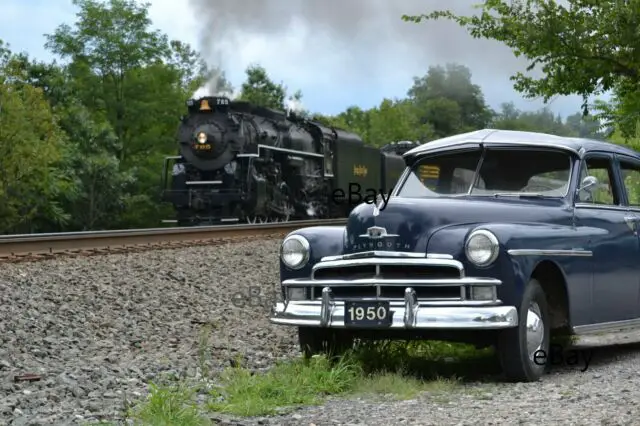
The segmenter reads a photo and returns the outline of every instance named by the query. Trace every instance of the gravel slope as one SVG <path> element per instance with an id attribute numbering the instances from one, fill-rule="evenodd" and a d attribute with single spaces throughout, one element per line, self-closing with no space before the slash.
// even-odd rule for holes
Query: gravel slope
<path id="1" fill-rule="evenodd" d="M 294 329 L 272 326 L 267 319 L 270 297 L 277 288 L 277 240 L 212 247 L 202 247 L 0 265 L 0 424 L 64 424 L 120 418 L 124 407 L 146 393 L 147 382 L 165 374 L 196 374 L 203 361 L 207 369 L 220 369 L 239 356 L 243 356 L 245 365 L 255 369 L 267 368 L 276 358 L 297 355 Z M 422 425 L 523 424 L 550 424 L 601 425 L 638 424 L 640 393 L 640 347 L 632 347 L 598 350 L 585 373 L 574 368 L 556 369 L 537 384 L 469 383 L 444 399 L 425 395 L 411 401 L 331 400 L 322 407 L 309 407 L 283 417 L 235 420 L 222 416 L 213 417 L 224 424 L 318 425 L 355 424 L 377 425 L 400 424 Z M 251 286 L 260 285 L 264 307 L 233 307 L 234 296 L 240 291 L 246 294 Z M 42 375 L 41 381 L 14 383 L 14 376 L 29 373 Z M 205 346 L 211 347 L 211 354 L 198 354 Z"/>
<path id="2" fill-rule="evenodd" d="M 264 242 L 197 247 L 136 253 L 53 260 L 34 263 L 0 264 L 0 424 L 5 424 L 12 418 L 17 425 L 36 419 L 41 424 L 57 424 L 64 420 L 114 419 L 120 417 L 125 403 L 136 399 L 145 392 L 147 382 L 161 374 L 195 374 L 203 357 L 198 354 L 205 335 L 209 338 L 213 353 L 206 365 L 211 369 L 227 366 L 240 355 L 245 355 L 245 366 L 263 368 L 273 363 L 274 355 L 289 356 L 296 353 L 293 330 L 270 325 L 267 319 L 268 307 L 233 307 L 234 295 L 240 291 L 247 293 L 251 286 L 260 285 L 267 296 L 277 283 L 277 240 Z M 33 372 L 42 376 L 41 381 L 14 383 L 14 376 Z"/>

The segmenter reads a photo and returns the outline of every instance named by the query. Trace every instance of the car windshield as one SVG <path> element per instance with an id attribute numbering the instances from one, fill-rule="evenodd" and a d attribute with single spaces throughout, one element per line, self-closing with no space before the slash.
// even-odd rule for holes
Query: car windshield
<path id="1" fill-rule="evenodd" d="M 412 198 L 472 195 L 476 196 L 563 197 L 567 194 L 571 171 L 571 158 L 569 153 L 558 150 L 490 148 L 483 150 L 479 149 L 471 151 L 460 151 L 453 153 L 435 154 L 421 159 L 415 164 L 398 192 L 398 196 Z"/>

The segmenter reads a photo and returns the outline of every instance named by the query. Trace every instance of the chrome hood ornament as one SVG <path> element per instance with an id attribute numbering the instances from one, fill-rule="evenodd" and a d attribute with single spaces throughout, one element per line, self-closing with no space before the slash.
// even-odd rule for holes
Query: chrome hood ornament
<path id="1" fill-rule="evenodd" d="M 400 235 L 394 234 L 388 234 L 386 228 L 375 226 L 368 228 L 366 233 L 360 235 L 360 238 L 381 239 L 387 237 L 397 237 Z"/>

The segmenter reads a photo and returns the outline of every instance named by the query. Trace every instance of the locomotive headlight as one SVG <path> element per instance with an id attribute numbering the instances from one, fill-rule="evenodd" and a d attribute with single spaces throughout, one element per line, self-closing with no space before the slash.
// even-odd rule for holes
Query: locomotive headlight
<path id="1" fill-rule="evenodd" d="M 293 235 L 286 238 L 283 242 L 280 249 L 280 255 L 283 262 L 286 266 L 292 269 L 299 269 L 305 266 L 309 260 L 310 256 L 310 245 L 307 239 L 299 235 Z"/>
<path id="2" fill-rule="evenodd" d="M 204 132 L 199 132 L 197 136 L 197 140 L 200 144 L 204 144 L 207 140 L 207 134 Z"/>
<path id="3" fill-rule="evenodd" d="M 499 252 L 499 243 L 497 238 L 494 234 L 487 230 L 477 230 L 472 232 L 465 244 L 465 254 L 470 261 L 477 266 L 482 267 L 492 264 L 498 256 Z"/>

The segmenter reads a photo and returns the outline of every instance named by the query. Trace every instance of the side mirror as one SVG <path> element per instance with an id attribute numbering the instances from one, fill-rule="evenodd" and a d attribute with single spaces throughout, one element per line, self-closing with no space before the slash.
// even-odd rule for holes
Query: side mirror
<path id="1" fill-rule="evenodd" d="M 598 180 L 596 177 L 592 176 L 587 176 L 582 180 L 581 185 L 577 190 L 578 192 L 586 190 L 595 186 L 598 185 Z"/>
<path id="2" fill-rule="evenodd" d="M 591 189 L 598 185 L 598 181 L 596 177 L 592 176 L 586 176 L 582 181 L 580 187 L 576 190 L 575 195 L 575 200 L 576 202 L 580 201 L 584 201 L 588 202 L 592 200 L 592 195 L 589 191 L 585 199 L 581 200 L 580 194 L 582 191 L 586 191 Z"/>

